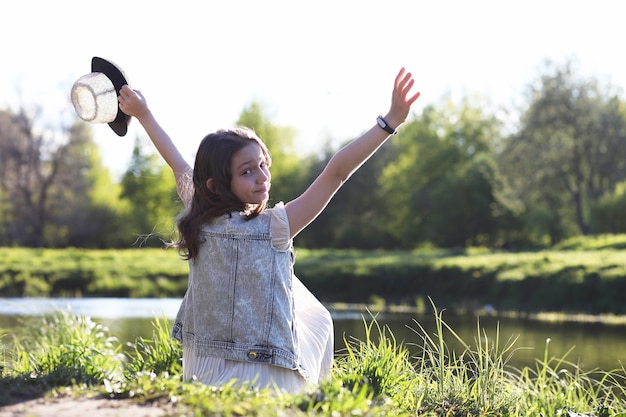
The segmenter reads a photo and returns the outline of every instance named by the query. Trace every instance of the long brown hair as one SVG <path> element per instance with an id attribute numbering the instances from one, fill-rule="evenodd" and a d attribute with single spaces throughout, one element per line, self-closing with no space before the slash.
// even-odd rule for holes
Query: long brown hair
<path id="1" fill-rule="evenodd" d="M 256 143 L 261 149 L 266 159 L 267 166 L 271 166 L 271 156 L 266 146 L 253 130 L 243 127 L 238 127 L 230 129 L 223 129 L 208 135 L 201 141 L 196 155 L 193 172 L 193 195 L 190 205 L 180 216 L 177 223 L 179 231 L 179 236 L 176 245 L 182 256 L 186 259 L 194 259 L 199 251 L 200 243 L 200 228 L 217 216 L 229 215 L 233 212 L 242 212 L 250 219 L 254 218 L 266 208 L 266 202 L 256 205 L 247 204 L 238 199 L 231 191 L 232 174 L 231 169 L 231 161 L 234 154 L 238 151 L 251 143 Z M 212 179 L 212 186 L 210 190 L 206 184 L 208 179 Z"/>

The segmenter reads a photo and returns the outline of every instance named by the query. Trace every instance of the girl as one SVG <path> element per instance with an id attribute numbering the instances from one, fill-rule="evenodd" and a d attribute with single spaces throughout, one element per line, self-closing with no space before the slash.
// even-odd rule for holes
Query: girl
<path id="1" fill-rule="evenodd" d="M 272 208 L 267 207 L 271 182 L 271 156 L 263 142 L 252 130 L 240 127 L 211 133 L 204 138 L 199 146 L 192 170 L 152 115 L 141 92 L 124 85 L 119 94 L 120 110 L 137 118 L 166 162 L 174 172 L 178 193 L 186 208 L 178 219 L 179 238 L 176 244 L 190 267 L 188 288 L 174 323 L 173 337 L 183 343 L 183 378 L 196 379 L 212 386 L 232 381 L 258 388 L 270 387 L 294 393 L 316 384 L 329 375 L 333 358 L 333 326 L 329 312 L 304 286 L 293 273 L 293 238 L 316 218 L 341 186 L 385 141 L 406 119 L 412 105 L 420 95 L 410 93 L 415 80 L 402 67 L 395 79 L 389 112 L 365 133 L 338 151 L 319 176 L 302 195 L 286 204 L 278 203 Z"/>

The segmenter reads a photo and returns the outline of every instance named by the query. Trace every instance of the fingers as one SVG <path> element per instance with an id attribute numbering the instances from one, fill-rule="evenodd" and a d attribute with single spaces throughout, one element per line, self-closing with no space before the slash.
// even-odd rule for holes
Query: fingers
<path id="1" fill-rule="evenodd" d="M 405 72 L 405 68 L 403 67 L 401 67 L 401 68 L 396 76 L 395 81 L 395 86 L 398 87 L 403 77 Z"/>
<path id="2" fill-rule="evenodd" d="M 119 96 L 124 98 L 129 97 L 130 94 L 132 94 L 132 90 L 128 85 L 124 85 L 120 90 L 120 92 Z"/>
<path id="3" fill-rule="evenodd" d="M 402 86 L 400 91 L 403 96 L 406 96 L 414 84 L 414 79 L 408 79 L 408 81 L 406 77 L 405 78 L 403 81 L 404 82 Z M 410 73 L 406 75 L 410 76 Z"/>
<path id="4" fill-rule="evenodd" d="M 141 98 L 142 96 L 140 91 L 139 90 L 135 90 L 131 88 L 127 85 L 123 85 L 120 91 L 119 97 L 126 99 L 132 98 L 132 97 L 136 96 Z"/>
<path id="5" fill-rule="evenodd" d="M 128 85 L 124 85 L 120 90 L 120 93 L 118 99 L 120 109 L 125 113 L 131 116 L 139 118 L 143 115 L 149 112 L 146 101 L 142 94 L 139 90 L 132 89 Z"/>
<path id="6" fill-rule="evenodd" d="M 411 105 L 419 98 L 420 94 L 420 92 L 418 91 L 409 99 L 407 101 L 408 104 Z"/>
<path id="7" fill-rule="evenodd" d="M 409 94 L 414 85 L 415 80 L 413 78 L 411 72 L 407 72 L 403 66 L 399 71 L 397 75 L 395 80 L 394 93 L 397 93 L 402 100 L 409 105 L 413 104 L 416 101 L 420 94 L 420 92 L 416 92 L 416 93 L 409 97 Z"/>
<path id="8" fill-rule="evenodd" d="M 411 72 L 406 72 L 406 70 L 403 66 L 398 73 L 395 80 L 395 85 L 398 90 L 403 90 L 407 83 L 413 81 Z"/>

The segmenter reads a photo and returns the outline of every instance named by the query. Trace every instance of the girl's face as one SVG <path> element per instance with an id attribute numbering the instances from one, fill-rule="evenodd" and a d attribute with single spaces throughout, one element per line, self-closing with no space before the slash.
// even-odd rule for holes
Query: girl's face
<path id="1" fill-rule="evenodd" d="M 252 142 L 238 151 L 233 156 L 231 162 L 231 171 L 232 175 L 231 184 L 231 192 L 245 204 L 260 204 L 268 199 L 269 195 L 271 176 L 265 156 L 261 148 L 256 143 Z"/>

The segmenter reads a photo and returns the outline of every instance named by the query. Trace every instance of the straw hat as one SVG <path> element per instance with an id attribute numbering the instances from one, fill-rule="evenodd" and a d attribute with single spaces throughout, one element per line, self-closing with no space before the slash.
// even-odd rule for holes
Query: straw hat
<path id="1" fill-rule="evenodd" d="M 131 118 L 120 110 L 118 102 L 118 96 L 121 88 L 128 83 L 122 70 L 114 63 L 98 57 L 93 57 L 91 64 L 91 73 L 85 75 L 77 80 L 71 88 L 71 100 L 78 115 L 81 119 L 91 123 L 107 123 L 118 136 L 125 136 Z"/>

